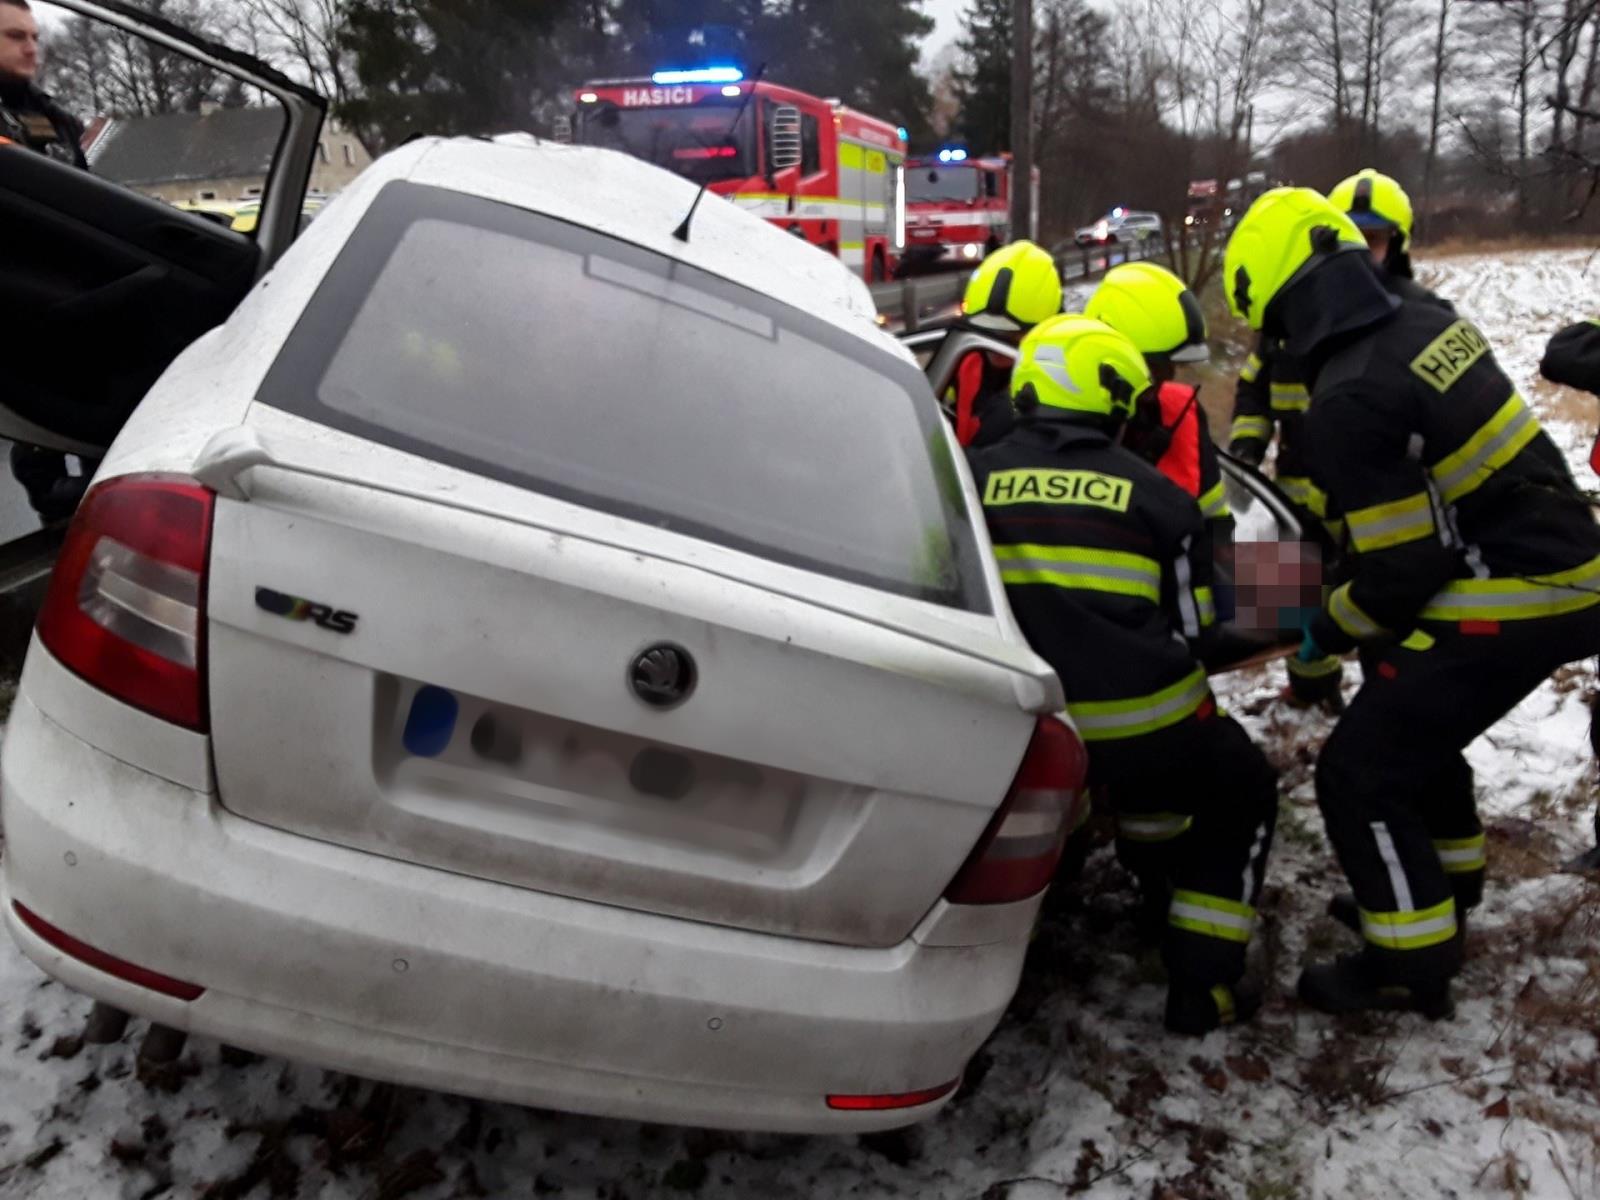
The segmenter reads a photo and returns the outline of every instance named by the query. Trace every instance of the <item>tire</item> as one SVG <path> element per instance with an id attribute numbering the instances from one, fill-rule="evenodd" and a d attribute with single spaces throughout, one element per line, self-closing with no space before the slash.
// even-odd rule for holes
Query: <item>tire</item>
<path id="1" fill-rule="evenodd" d="M 888 276 L 885 254 L 881 248 L 877 248 L 873 252 L 870 265 L 870 282 L 875 283 L 887 282 Z"/>

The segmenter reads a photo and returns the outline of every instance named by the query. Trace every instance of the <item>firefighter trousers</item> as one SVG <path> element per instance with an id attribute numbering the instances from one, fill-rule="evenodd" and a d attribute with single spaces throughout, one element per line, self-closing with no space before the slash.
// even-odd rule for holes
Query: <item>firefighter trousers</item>
<path id="1" fill-rule="evenodd" d="M 1461 752 L 1562 665 L 1600 650 L 1600 606 L 1575 613 L 1532 620 L 1480 623 L 1469 632 L 1456 625 L 1430 623 L 1411 638 L 1364 655 L 1364 683 L 1324 746 L 1316 767 L 1316 794 L 1331 843 L 1356 896 L 1366 945 L 1385 983 L 1426 987 L 1447 980 L 1460 965 L 1459 916 L 1482 898 L 1486 840 L 1476 811 L 1472 770 Z"/>
<path id="2" fill-rule="evenodd" d="M 1119 858 L 1137 874 L 1146 890 L 1170 890 L 1162 954 L 1173 982 L 1208 987 L 1235 982 L 1244 971 L 1246 949 L 1254 926 L 1255 910 L 1274 833 L 1277 811 L 1277 773 L 1242 727 L 1209 704 L 1175 726 L 1129 740 L 1090 743 L 1090 779 L 1110 797 L 1116 813 Z"/>

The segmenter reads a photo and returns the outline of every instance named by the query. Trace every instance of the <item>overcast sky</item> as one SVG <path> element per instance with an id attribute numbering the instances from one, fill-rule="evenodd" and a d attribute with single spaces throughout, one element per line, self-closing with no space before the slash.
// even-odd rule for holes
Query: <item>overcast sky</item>
<path id="1" fill-rule="evenodd" d="M 924 61 L 929 60 L 960 35 L 960 17 L 967 5 L 967 0 L 925 0 L 924 12 L 936 21 L 936 28 L 924 44 Z"/>

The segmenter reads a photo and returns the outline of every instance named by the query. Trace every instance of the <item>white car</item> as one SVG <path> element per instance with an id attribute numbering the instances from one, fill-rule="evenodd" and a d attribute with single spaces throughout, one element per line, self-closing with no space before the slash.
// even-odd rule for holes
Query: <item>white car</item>
<path id="1" fill-rule="evenodd" d="M 1119 207 L 1113 209 L 1097 221 L 1076 231 L 1075 240 L 1078 245 L 1112 245 L 1122 243 L 1141 243 L 1162 237 L 1163 227 L 1159 215 L 1153 212 L 1134 211 Z"/>
<path id="2" fill-rule="evenodd" d="M 1012 998 L 1042 893 L 1082 804 L 1085 759 L 1052 671 L 1028 649 L 1008 611 L 965 464 L 911 355 L 875 326 L 868 289 L 835 261 L 761 220 L 708 197 L 684 242 L 672 236 L 696 194 L 687 181 L 619 153 L 519 140 L 420 140 L 382 159 L 332 203 L 221 324 L 177 355 L 117 435 L 69 532 L 28 656 L 0 761 L 5 847 L 1 895 L 8 931 L 42 970 L 105 1003 L 166 1026 L 375 1078 L 605 1116 L 773 1131 L 860 1131 L 906 1124 L 937 1112 Z M 0 182 L 0 203 L 25 212 L 28 188 L 130 230 L 140 210 L 93 178 L 40 158 Z M 211 64 L 272 91 L 293 115 L 273 186 L 305 176 L 320 114 L 313 99 L 235 57 Z M 263 202 L 262 238 L 293 237 L 300 197 L 274 190 Z M 157 204 L 163 220 L 192 221 L 220 252 L 244 254 L 236 234 Z M 42 443 L 104 451 L 91 434 L 35 431 Z"/>

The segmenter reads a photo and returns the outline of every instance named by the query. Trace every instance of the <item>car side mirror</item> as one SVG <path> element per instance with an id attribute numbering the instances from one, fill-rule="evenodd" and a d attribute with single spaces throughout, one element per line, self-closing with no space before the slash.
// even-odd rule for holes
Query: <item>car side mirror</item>
<path id="1" fill-rule="evenodd" d="M 797 168 L 802 164 L 801 114 L 796 107 L 788 105 L 779 105 L 773 109 L 769 129 L 768 165 L 771 173 Z"/>

